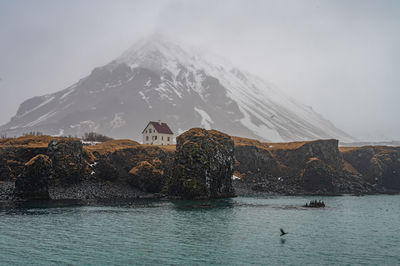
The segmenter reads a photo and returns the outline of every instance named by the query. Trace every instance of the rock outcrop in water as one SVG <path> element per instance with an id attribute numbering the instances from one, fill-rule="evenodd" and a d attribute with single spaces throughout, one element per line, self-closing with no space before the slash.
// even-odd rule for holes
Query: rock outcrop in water
<path id="1" fill-rule="evenodd" d="M 45 155 L 39 154 L 34 157 L 29 161 L 25 165 L 24 170 L 21 176 L 19 176 L 15 182 L 15 195 L 20 198 L 25 199 L 49 199 L 48 184 L 53 172 L 52 163 L 49 157 Z"/>
<path id="2" fill-rule="evenodd" d="M 234 196 L 232 184 L 232 177 L 234 169 L 234 143 L 230 136 L 218 131 L 194 128 L 177 137 L 177 141 L 174 168 L 168 187 L 168 191 L 171 196 L 190 199 L 197 198 L 208 198 L 229 197 Z"/>
<path id="3" fill-rule="evenodd" d="M 320 201 L 314 200 L 310 201 L 310 202 L 305 204 L 303 207 L 312 208 L 324 208 L 325 206 L 325 205 L 324 201 L 318 200 Z"/>

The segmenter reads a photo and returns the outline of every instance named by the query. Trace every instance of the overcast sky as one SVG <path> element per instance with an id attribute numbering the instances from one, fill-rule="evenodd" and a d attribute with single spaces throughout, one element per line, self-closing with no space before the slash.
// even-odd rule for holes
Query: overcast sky
<path id="1" fill-rule="evenodd" d="M 394 139 L 400 140 L 400 124 L 398 116 L 400 112 L 400 1 L 337 0 L 333 1 L 303 0 L 252 1 L 242 0 L 219 1 L 211 0 L 185 1 L 149 0 L 144 1 L 100 0 L 38 0 L 32 1 L 0 0 L 0 124 L 6 123 L 15 113 L 20 103 L 28 98 L 64 89 L 90 73 L 93 68 L 108 63 L 141 38 L 160 31 L 181 40 L 203 47 L 227 58 L 240 68 L 258 75 L 285 91 L 288 95 L 309 106 L 331 121 L 338 127 L 361 140 Z"/>

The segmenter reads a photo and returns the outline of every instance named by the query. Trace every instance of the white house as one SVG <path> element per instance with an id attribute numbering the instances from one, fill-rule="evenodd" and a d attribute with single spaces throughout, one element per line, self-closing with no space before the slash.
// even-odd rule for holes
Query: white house
<path id="1" fill-rule="evenodd" d="M 167 124 L 160 121 L 156 122 L 150 121 L 145 128 L 142 133 L 143 137 L 143 144 L 160 145 L 172 145 L 173 143 L 173 133 Z"/>

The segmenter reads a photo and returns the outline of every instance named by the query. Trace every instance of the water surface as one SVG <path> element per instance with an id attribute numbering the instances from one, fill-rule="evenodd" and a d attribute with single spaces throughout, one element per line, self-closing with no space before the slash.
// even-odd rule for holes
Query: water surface
<path id="1" fill-rule="evenodd" d="M 400 265 L 400 195 L 381 195 L 358 197 L 349 196 L 320 198 L 310 197 L 241 197 L 232 199 L 211 201 L 156 201 L 152 200 L 107 204 L 100 206 L 82 206 L 68 203 L 56 204 L 33 203 L 4 207 L 0 208 L 0 265 L 25 265 L 68 265 L 115 265 L 138 264 L 142 265 L 165 264 L 196 265 L 249 265 L 253 264 L 284 265 L 319 265 L 323 264 L 348 265 Z M 323 199 L 329 207 L 322 209 L 309 209 L 300 207 L 311 199 Z M 290 233 L 282 239 L 278 234 L 281 227 Z"/>

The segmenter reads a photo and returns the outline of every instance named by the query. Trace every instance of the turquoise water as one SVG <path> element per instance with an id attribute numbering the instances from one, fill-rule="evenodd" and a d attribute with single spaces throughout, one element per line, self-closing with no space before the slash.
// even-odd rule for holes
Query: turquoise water
<path id="1" fill-rule="evenodd" d="M 0 208 L 0 265 L 123 265 L 130 264 L 151 265 L 156 264 L 205 265 L 248 265 L 252 264 L 279 265 L 400 265 L 400 195 L 392 196 L 381 195 L 360 197 L 347 196 L 322 198 L 329 207 L 322 209 L 306 209 L 299 206 L 314 198 L 310 197 L 298 197 L 238 198 L 214 201 L 140 201 L 110 206 L 78 206 L 38 204 Z M 279 238 L 279 231 L 281 227 L 290 233 L 283 238 Z"/>

